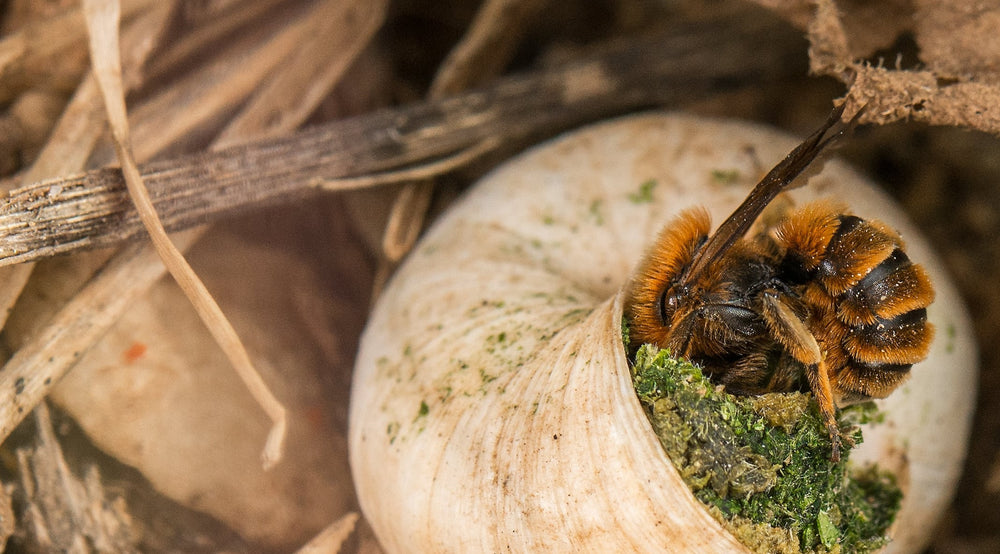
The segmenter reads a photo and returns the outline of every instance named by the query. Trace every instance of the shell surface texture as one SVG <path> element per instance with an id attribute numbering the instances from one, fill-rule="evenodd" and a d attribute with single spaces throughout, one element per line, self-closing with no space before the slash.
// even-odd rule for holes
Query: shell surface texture
<path id="1" fill-rule="evenodd" d="M 845 165 L 831 160 L 804 186 L 781 196 L 798 207 L 770 226 L 769 211 L 728 223 L 750 191 L 760 164 L 781 160 L 799 141 L 755 124 L 651 112 L 590 126 L 541 145 L 495 169 L 439 220 L 401 267 L 373 310 L 359 349 L 351 406 L 351 463 L 361 507 L 387 552 L 665 552 L 731 552 L 745 550 L 696 500 L 666 456 L 635 394 L 620 329 L 628 305 L 643 305 L 666 346 L 688 352 L 734 388 L 800 390 L 828 391 L 831 408 L 864 397 L 877 398 L 885 420 L 865 428 L 865 442 L 852 451 L 851 464 L 875 464 L 894 471 L 905 494 L 887 551 L 919 552 L 951 497 L 964 457 L 975 390 L 976 358 L 967 314 L 940 263 L 890 200 Z M 641 276 L 664 243 L 673 261 L 656 269 L 659 280 L 643 296 L 634 283 L 655 281 Z M 709 326 L 712 340 L 693 339 L 680 328 L 713 318 L 726 322 L 725 333 Z M 717 295 L 676 294 L 678 286 L 710 283 L 729 301 L 712 303 Z M 881 355 L 905 337 L 907 354 Z M 814 200 L 831 198 L 850 206 L 842 210 Z M 816 244 L 844 244 L 838 257 Z M 715 237 L 731 234 L 717 258 Z M 710 234 L 708 216 L 724 222 Z M 845 273 L 828 267 L 841 262 L 849 266 Z M 676 316 L 682 312 L 701 313 L 700 319 Z M 746 259 L 764 261 L 747 271 Z M 939 338 L 928 340 L 932 324 Z"/>

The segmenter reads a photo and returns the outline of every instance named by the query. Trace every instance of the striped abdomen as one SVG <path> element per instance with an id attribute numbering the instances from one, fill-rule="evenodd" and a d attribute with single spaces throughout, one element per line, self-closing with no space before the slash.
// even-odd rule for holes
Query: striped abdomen
<path id="1" fill-rule="evenodd" d="M 899 235 L 881 223 L 845 214 L 825 204 L 813 204 L 794 213 L 777 228 L 777 243 L 784 253 L 780 269 L 788 281 L 797 282 L 801 296 L 811 308 L 808 326 L 822 348 L 836 402 L 841 405 L 855 401 L 888 396 L 908 375 L 911 365 L 926 357 L 933 334 L 932 326 L 927 322 L 926 308 L 934 298 L 933 288 L 923 268 L 909 261 Z"/>

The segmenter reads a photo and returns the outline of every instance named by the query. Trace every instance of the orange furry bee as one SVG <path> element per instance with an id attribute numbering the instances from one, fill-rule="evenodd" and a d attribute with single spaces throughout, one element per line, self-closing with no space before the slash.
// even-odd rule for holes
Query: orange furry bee
<path id="1" fill-rule="evenodd" d="M 925 313 L 935 294 L 926 272 L 908 259 L 899 236 L 880 222 L 862 219 L 823 203 L 810 204 L 784 217 L 771 231 L 745 237 L 760 214 L 841 132 L 825 136 L 841 118 L 843 105 L 833 112 L 826 123 L 796 148 L 758 183 L 743 203 L 711 235 L 708 214 L 703 210 L 686 210 L 662 232 L 648 253 L 627 295 L 631 348 L 650 342 L 698 364 L 715 381 L 734 394 L 798 391 L 812 391 L 832 443 L 831 460 L 840 461 L 841 438 L 835 417 L 836 407 L 874 398 L 885 398 L 907 378 L 911 365 L 925 358 L 934 332 Z"/>

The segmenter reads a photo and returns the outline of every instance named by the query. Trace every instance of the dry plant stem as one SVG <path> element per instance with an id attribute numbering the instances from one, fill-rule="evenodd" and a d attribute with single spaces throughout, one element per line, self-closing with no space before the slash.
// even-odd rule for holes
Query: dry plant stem
<path id="1" fill-rule="evenodd" d="M 386 171 L 363 176 L 332 179 L 319 179 L 309 185 L 315 189 L 332 192 L 378 187 L 428 179 L 451 172 L 467 165 L 484 155 L 499 148 L 501 140 L 497 138 L 487 138 L 476 144 L 471 145 L 467 148 L 443 158 L 405 169 Z"/>
<path id="2" fill-rule="evenodd" d="M 441 65 L 430 87 L 428 98 L 434 101 L 468 88 L 472 84 L 482 82 L 500 73 L 509 60 L 527 27 L 526 23 L 544 4 L 544 0 L 487 0 L 480 8 L 465 35 Z M 384 259 L 380 261 L 372 297 L 376 298 L 382 285 L 396 263 L 412 248 L 422 229 L 433 192 L 433 180 L 406 183 L 396 196 L 383 237 L 382 248 Z"/>
<path id="3" fill-rule="evenodd" d="M 231 46 L 211 63 L 188 76 L 177 86 L 173 86 L 137 107 L 131 114 L 132 118 L 150 121 L 149 125 L 134 130 L 132 134 L 137 158 L 145 160 L 175 144 L 214 117 L 232 113 L 251 95 L 279 64 L 285 63 L 291 53 L 298 49 L 313 24 L 310 16 L 314 15 L 316 8 L 295 14 L 294 21 L 284 25 L 271 35 L 262 38 L 253 36 L 237 45 Z M 183 117 L 177 122 L 177 108 L 183 106 Z"/>
<path id="4" fill-rule="evenodd" d="M 147 191 L 132 154 L 121 74 L 118 33 L 120 6 L 117 0 L 84 0 L 83 4 L 89 30 L 92 65 L 104 98 L 116 150 L 130 195 L 158 254 L 172 276 L 189 299 L 206 326 L 254 397 L 273 422 L 262 457 L 265 468 L 270 467 L 280 461 L 287 427 L 286 409 L 275 397 L 254 367 L 249 355 L 236 332 L 211 295 L 164 230 Z"/>
<path id="5" fill-rule="evenodd" d="M 106 115 L 97 82 L 92 72 L 87 73 L 63 111 L 47 142 L 30 168 L 19 180 L 26 182 L 33 182 L 83 170 L 95 145 L 104 132 L 106 123 Z M 126 91 L 131 91 L 142 84 L 142 67 L 158 42 L 149 38 L 160 36 L 167 27 L 176 1 L 158 3 L 128 23 L 122 34 L 121 42 L 128 55 L 123 61 L 122 76 Z"/>
<path id="6" fill-rule="evenodd" d="M 502 72 L 529 26 L 528 22 L 545 6 L 547 0 L 487 0 L 480 8 L 463 38 L 450 52 L 439 68 L 429 90 L 429 98 L 438 99 L 483 83 Z"/>
<path id="7" fill-rule="evenodd" d="M 341 0 L 326 0 L 319 2 L 305 19 L 308 29 L 301 35 L 307 38 L 298 45 L 268 79 L 256 97 L 245 110 L 237 125 L 229 127 L 221 143 L 229 143 L 225 136 L 245 137 L 250 135 L 262 137 L 275 135 L 294 125 L 289 125 L 286 121 L 302 122 L 311 114 L 314 108 L 340 79 L 367 42 L 354 40 L 357 35 L 339 32 L 343 28 L 354 27 L 361 36 L 371 36 L 381 25 L 385 17 L 386 1 L 374 0 L 367 2 L 345 2 Z M 288 88 L 306 91 L 302 96 L 279 94 L 279 90 Z M 329 55 L 332 51 L 340 54 L 331 62 Z M 295 83 L 293 79 L 299 79 L 303 83 Z"/>
<path id="8" fill-rule="evenodd" d="M 207 19 L 197 18 L 192 23 L 197 24 L 197 28 L 190 32 L 149 61 L 146 67 L 149 75 L 157 75 L 176 69 L 179 65 L 190 62 L 192 58 L 215 47 L 222 37 L 229 36 L 241 28 L 259 22 L 261 17 L 277 6 L 287 3 L 288 0 L 256 0 L 252 2 L 241 2 L 221 12 L 213 11 Z"/>
<path id="9" fill-rule="evenodd" d="M 34 262 L 27 262 L 27 263 L 4 267 L 0 267 L 0 330 L 5 325 L 13 307 L 33 272 Z"/>
<path id="10" fill-rule="evenodd" d="M 67 464 L 53 427 L 48 409 L 44 401 L 33 411 L 38 442 L 34 449 L 19 449 L 17 453 L 22 485 L 26 494 L 31 516 L 33 539 L 47 551 L 90 552 L 84 545 L 91 544 L 96 552 L 135 552 L 134 544 L 137 537 L 133 536 L 130 518 L 120 502 L 109 501 L 96 468 L 92 465 L 83 479 L 76 477 Z"/>
<path id="11" fill-rule="evenodd" d="M 86 59 L 81 57 L 80 64 L 67 66 L 65 59 L 73 60 L 72 53 L 83 46 L 85 38 L 84 23 L 80 9 L 76 8 L 44 21 L 38 21 L 0 40 L 0 101 L 7 101 L 23 90 L 44 84 L 54 88 L 68 88 L 72 91 L 72 85 L 86 69 Z M 145 10 L 154 3 L 150 0 L 129 0 L 123 4 L 123 13 L 127 17 Z"/>
<path id="12" fill-rule="evenodd" d="M 54 177 L 69 172 L 79 171 L 84 168 L 89 155 L 104 129 L 106 119 L 95 78 L 89 73 L 83 80 L 68 104 L 48 141 L 42 149 L 38 158 L 22 179 L 25 183 Z"/>
<path id="13" fill-rule="evenodd" d="M 668 30 L 666 34 L 632 40 L 566 67 L 501 80 L 487 89 L 394 110 L 385 110 L 230 149 L 144 165 L 141 170 L 168 231 L 185 228 L 242 210 L 290 201 L 305 196 L 315 183 L 325 180 L 350 179 L 391 171 L 411 169 L 494 138 L 507 145 L 552 134 L 573 125 L 640 107 L 665 103 L 671 105 L 750 82 L 772 81 L 801 74 L 801 37 L 783 23 L 755 12 L 748 16 Z M 106 169 L 68 178 L 29 185 L 13 192 L 0 206 L 0 232 L 6 236 L 0 247 L 0 264 L 10 264 L 78 249 L 115 245 L 142 235 L 142 226 L 130 206 L 120 172 Z M 743 45 L 749 42 L 759 45 L 749 57 Z"/>
<path id="14" fill-rule="evenodd" d="M 327 527 L 322 531 L 308 543 L 298 550 L 296 554 L 333 554 L 342 552 L 344 544 L 354 531 L 359 517 L 358 512 L 349 512 Z"/>
<path id="15" fill-rule="evenodd" d="M 399 191 L 392 206 L 382 240 L 383 262 L 392 265 L 398 262 L 412 247 L 419 235 L 429 206 L 435 183 L 430 179 L 413 182 L 409 182 Z"/>
<path id="16" fill-rule="evenodd" d="M 93 74 L 88 73 L 66 107 L 49 139 L 30 168 L 22 177 L 23 181 L 32 182 L 64 174 L 77 172 L 83 169 L 94 145 L 103 132 L 106 120 L 98 87 Z M 138 70 L 151 50 L 153 43 L 148 37 L 158 35 L 165 27 L 175 2 L 164 2 L 132 21 L 121 38 L 129 52 L 129 63 L 125 67 L 125 82 L 134 86 L 139 84 Z M 31 262 L 0 269 L 0 328 L 4 327 L 8 315 L 32 273 L 33 265 Z"/>

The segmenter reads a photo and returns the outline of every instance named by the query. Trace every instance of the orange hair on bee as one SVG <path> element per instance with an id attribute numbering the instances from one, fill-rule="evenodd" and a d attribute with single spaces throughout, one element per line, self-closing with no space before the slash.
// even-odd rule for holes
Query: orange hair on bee
<path id="1" fill-rule="evenodd" d="M 670 328 L 660 315 L 664 293 L 692 261 L 697 251 L 707 238 L 711 226 L 709 213 L 702 208 L 684 210 L 677 218 L 665 226 L 647 252 L 628 291 L 627 300 L 630 323 L 630 334 L 634 339 L 633 344 L 649 343 L 664 344 L 669 334 Z"/>
<path id="2" fill-rule="evenodd" d="M 840 225 L 839 214 L 844 212 L 842 208 L 829 202 L 821 201 L 808 204 L 792 213 L 777 225 L 775 232 L 776 240 L 790 251 L 794 252 L 799 256 L 805 270 L 812 271 L 825 259 L 827 247 Z"/>

